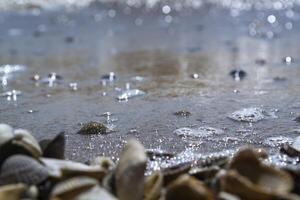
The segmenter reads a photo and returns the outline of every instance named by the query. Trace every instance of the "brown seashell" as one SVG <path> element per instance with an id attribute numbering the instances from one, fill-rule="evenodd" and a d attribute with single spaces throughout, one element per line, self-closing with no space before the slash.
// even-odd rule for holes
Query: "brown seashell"
<path id="1" fill-rule="evenodd" d="M 44 140 L 40 141 L 40 145 L 42 149 L 43 153 L 43 157 L 60 159 L 64 159 L 65 145 L 65 136 L 64 132 L 61 132 L 55 137 L 51 140 Z"/>
<path id="2" fill-rule="evenodd" d="M 144 175 L 146 167 L 147 157 L 143 145 L 135 139 L 130 139 L 127 143 L 121 154 L 119 162 L 116 168 L 115 178 L 116 180 L 116 187 L 117 197 L 121 200 L 138 200 L 142 199 L 144 191 Z"/>
<path id="3" fill-rule="evenodd" d="M 3 200 L 20 200 L 22 195 L 26 192 L 26 185 L 20 183 L 18 184 L 14 184 L 2 186 L 0 188 L 0 199 Z"/>
<path id="4" fill-rule="evenodd" d="M 155 173 L 148 177 L 147 178 L 145 183 L 144 194 L 144 200 L 157 200 L 160 198 L 162 189 L 163 187 L 163 176 L 161 172 L 155 172 Z"/>
<path id="5" fill-rule="evenodd" d="M 72 161 L 65 160 L 61 160 L 49 158 L 41 158 L 42 163 L 44 163 L 46 167 L 47 167 L 51 177 L 57 178 L 60 179 L 68 178 L 76 176 L 86 176 L 94 178 L 100 181 L 102 181 L 107 172 L 104 170 L 99 166 L 91 166 L 76 162 Z"/>
<path id="6" fill-rule="evenodd" d="M 255 151 L 251 149 L 244 149 L 239 151 L 232 161 L 229 166 L 230 170 L 226 174 L 221 177 L 221 189 L 230 193 L 235 194 L 245 199 L 254 199 L 259 200 L 272 199 L 276 197 L 284 195 L 290 192 L 293 187 L 293 183 L 292 179 L 289 174 L 285 172 L 261 163 Z M 239 187 L 235 186 L 239 185 Z"/>
<path id="7" fill-rule="evenodd" d="M 52 197 L 49 199 L 53 199 L 70 200 L 74 200 L 75 197 L 81 193 L 86 191 L 92 188 L 98 184 L 98 181 L 95 179 L 88 177 L 83 176 L 79 176 L 77 177 L 71 178 L 57 184 L 53 189 L 50 196 Z"/>
<path id="8" fill-rule="evenodd" d="M 164 177 L 164 185 L 167 185 L 181 175 L 188 173 L 191 168 L 191 164 L 190 162 L 186 162 L 184 163 L 180 163 L 176 165 L 166 168 L 161 169 L 162 173 Z"/>
<path id="9" fill-rule="evenodd" d="M 98 186 L 96 186 L 91 189 L 87 191 L 82 193 L 76 197 L 75 198 L 74 200 L 116 200 L 118 199 L 104 189 Z"/>
<path id="10" fill-rule="evenodd" d="M 24 183 L 30 185 L 36 185 L 41 183 L 47 179 L 49 175 L 47 169 L 40 163 L 36 160 L 30 157 L 23 155 L 14 155 L 5 160 L 1 168 L 0 179 L 0 185 L 3 185 L 17 183 Z"/>
<path id="11" fill-rule="evenodd" d="M 84 124 L 81 129 L 76 133 L 80 134 L 84 134 L 86 135 L 95 134 L 106 134 L 107 132 L 107 128 L 104 124 L 96 122 L 89 122 L 85 124 Z"/>
<path id="12" fill-rule="evenodd" d="M 185 199 L 192 200 L 214 200 L 214 197 L 212 192 L 207 188 L 206 188 L 204 184 L 196 179 L 188 175 L 183 175 L 179 177 L 174 181 L 167 187 L 166 192 L 165 200 L 181 200 Z"/>

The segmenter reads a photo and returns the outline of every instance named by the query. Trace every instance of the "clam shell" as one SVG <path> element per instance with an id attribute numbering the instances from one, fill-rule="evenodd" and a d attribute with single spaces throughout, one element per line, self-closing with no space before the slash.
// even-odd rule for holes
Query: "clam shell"
<path id="1" fill-rule="evenodd" d="M 245 199 L 270 199 L 287 194 L 292 190 L 293 186 L 293 181 L 290 175 L 285 172 L 264 164 L 260 162 L 258 156 L 254 150 L 250 149 L 243 149 L 236 154 L 229 166 L 230 170 L 221 178 L 221 186 L 222 190 L 235 194 Z M 237 184 L 240 187 L 236 187 Z"/>
<path id="2" fill-rule="evenodd" d="M 15 155 L 10 157 L 9 157 L 3 164 L 1 168 L 0 179 L 0 185 L 3 185 L 17 183 L 24 183 L 30 185 L 36 185 L 41 183 L 47 179 L 48 177 L 48 170 L 40 163 L 36 160 L 30 157 L 23 155 Z"/>
<path id="3" fill-rule="evenodd" d="M 2 186 L 0 188 L 0 199 L 3 200 L 17 200 L 21 199 L 22 194 L 25 193 L 26 189 L 26 187 L 25 185 L 20 183 L 21 184 L 14 184 Z"/>
<path id="4" fill-rule="evenodd" d="M 162 189 L 163 187 L 163 176 L 161 172 L 155 172 L 155 173 L 148 177 L 147 178 L 145 183 L 144 196 L 144 200 L 157 200 L 160 198 Z"/>
<path id="5" fill-rule="evenodd" d="M 167 187 L 166 192 L 165 200 L 181 200 L 185 199 L 192 200 L 214 200 L 214 197 L 212 192 L 207 188 L 206 188 L 204 184 L 196 179 L 188 175 L 183 175 L 179 177 L 174 181 Z"/>
<path id="6" fill-rule="evenodd" d="M 107 172 L 104 170 L 99 166 L 91 166 L 76 162 L 72 161 L 47 158 L 41 158 L 42 163 L 47 167 L 51 177 L 59 178 L 60 179 L 72 177 L 77 176 L 86 176 L 98 179 L 100 182 L 103 179 Z"/>
<path id="7" fill-rule="evenodd" d="M 65 158 L 64 154 L 65 150 L 65 136 L 64 132 L 61 132 L 55 137 L 51 140 L 42 140 L 40 143 L 43 153 L 43 157 L 59 159 L 63 159 Z"/>
<path id="8" fill-rule="evenodd" d="M 9 141 L 14 137 L 13 128 L 10 126 L 6 124 L 0 124 L 0 146 Z"/>
<path id="9" fill-rule="evenodd" d="M 72 178 L 66 180 L 62 182 L 57 184 L 53 189 L 51 193 L 51 198 L 53 199 L 55 198 L 65 200 L 74 200 L 75 197 L 81 193 L 90 189 L 98 184 L 98 181 L 95 179 L 88 177 L 83 176 L 80 176 Z"/>
<path id="10" fill-rule="evenodd" d="M 96 186 L 91 189 L 87 191 L 82 193 L 75 198 L 74 200 L 116 200 L 118 199 L 104 189 L 98 186 Z"/>
<path id="11" fill-rule="evenodd" d="M 22 129 L 16 129 L 14 132 L 15 136 L 12 142 L 15 145 L 21 146 L 22 147 L 32 154 L 33 157 L 37 158 L 41 157 L 42 153 L 42 151 L 38 143 L 34 137 L 26 130 Z"/>
<path id="12" fill-rule="evenodd" d="M 116 177 L 116 185 L 117 197 L 121 200 L 138 200 L 142 199 L 144 192 L 144 175 L 146 167 L 147 158 L 144 147 L 136 140 L 130 139 L 127 143 L 121 154 L 119 162 L 116 168 L 115 179 Z"/>

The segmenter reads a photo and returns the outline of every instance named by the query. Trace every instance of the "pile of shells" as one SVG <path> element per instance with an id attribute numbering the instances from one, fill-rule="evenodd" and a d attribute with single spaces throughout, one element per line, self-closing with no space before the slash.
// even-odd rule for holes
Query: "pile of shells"
<path id="1" fill-rule="evenodd" d="M 110 158 L 102 157 L 97 157 L 88 164 L 64 160 L 65 137 L 63 132 L 59 134 L 53 139 L 38 142 L 27 130 L 15 129 L 5 124 L 0 124 L 0 199 L 7 200 L 29 199 L 72 200 L 151 200 L 212 200 L 216 199 L 225 200 L 295 200 L 300 199 L 300 168 L 286 169 L 281 169 L 265 164 L 264 160 L 269 156 L 262 149 L 242 148 L 231 158 L 223 157 L 211 162 L 206 162 L 206 165 L 201 165 L 196 161 L 182 164 L 154 172 L 150 175 L 145 175 L 147 161 L 151 156 L 137 140 L 133 139 L 128 140 L 119 158 L 118 163 L 114 163 Z M 298 152 L 298 141 L 290 146 L 284 145 L 282 151 L 287 152 L 293 156 L 300 156 Z"/>

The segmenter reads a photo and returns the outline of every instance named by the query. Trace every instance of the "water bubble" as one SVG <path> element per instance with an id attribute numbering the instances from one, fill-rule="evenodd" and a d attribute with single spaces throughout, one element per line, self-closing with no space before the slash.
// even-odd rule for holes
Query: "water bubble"
<path id="1" fill-rule="evenodd" d="M 162 8 L 162 10 L 163 14 L 167 14 L 166 15 L 170 13 L 171 11 L 171 10 L 170 6 L 166 5 L 165 4 Z"/>
<path id="2" fill-rule="evenodd" d="M 116 80 L 116 76 L 114 72 L 110 72 L 109 74 L 105 74 L 100 78 L 103 80 L 109 81 L 110 82 L 114 82 L 112 81 Z"/>
<path id="3" fill-rule="evenodd" d="M 285 23 L 285 28 L 288 30 L 292 30 L 293 28 L 293 23 L 292 22 L 289 22 Z"/>
<path id="4" fill-rule="evenodd" d="M 134 23 L 135 23 L 136 26 L 140 26 L 143 25 L 143 20 L 140 18 L 136 18 Z"/>
<path id="5" fill-rule="evenodd" d="M 283 58 L 283 62 L 288 65 L 292 64 L 294 61 L 294 60 L 291 56 L 287 56 Z"/>
<path id="6" fill-rule="evenodd" d="M 225 132 L 221 130 L 216 128 L 210 127 L 203 126 L 205 127 L 194 128 L 190 128 L 186 127 L 178 128 L 172 132 L 179 136 L 185 138 L 189 138 L 193 139 L 198 138 L 203 138 L 214 135 L 219 135 L 224 133 Z"/>
<path id="7" fill-rule="evenodd" d="M 245 78 L 247 73 L 243 70 L 242 70 L 237 69 L 233 70 L 230 72 L 230 76 L 232 76 L 235 81 L 239 81 Z"/>
<path id="8" fill-rule="evenodd" d="M 267 18 L 267 19 L 270 24 L 274 24 L 275 23 L 277 19 L 276 20 L 276 16 L 272 15 L 269 15 Z"/>
<path id="9" fill-rule="evenodd" d="M 164 19 L 166 23 L 171 23 L 173 21 L 173 17 L 171 15 L 167 15 L 167 17 L 166 15 Z"/>
<path id="10" fill-rule="evenodd" d="M 114 18 L 116 15 L 116 11 L 114 9 L 110 9 L 108 12 L 108 16 L 112 18 Z"/>
<path id="11" fill-rule="evenodd" d="M 237 121 L 246 122 L 256 122 L 264 119 L 265 117 L 264 112 L 261 108 L 251 107 L 249 108 L 244 108 L 240 110 L 234 112 L 228 116 L 229 118 Z"/>
<path id="12" fill-rule="evenodd" d="M 26 66 L 22 65 L 11 65 L 7 64 L 5 65 L 0 65 L 0 73 L 4 74 L 8 74 L 17 72 L 24 71 L 26 68 Z"/>
<path id="13" fill-rule="evenodd" d="M 199 74 L 195 73 L 190 76 L 190 77 L 194 79 L 198 79 L 199 78 Z"/>
<path id="14" fill-rule="evenodd" d="M 1 97 L 6 97 L 8 101 L 12 101 L 10 100 L 16 101 L 18 96 L 22 94 L 22 92 L 18 90 L 10 90 L 12 91 L 8 91 L 0 94 Z"/>
<path id="15" fill-rule="evenodd" d="M 70 86 L 71 90 L 76 91 L 78 90 L 78 84 L 75 82 L 71 83 L 69 83 L 69 88 Z"/>
<path id="16" fill-rule="evenodd" d="M 121 93 L 121 94 L 117 96 L 117 99 L 120 101 L 128 101 L 128 99 L 139 96 L 144 95 L 145 93 L 144 91 L 137 89 L 132 89 L 130 90 L 126 90 L 122 92 Z"/>

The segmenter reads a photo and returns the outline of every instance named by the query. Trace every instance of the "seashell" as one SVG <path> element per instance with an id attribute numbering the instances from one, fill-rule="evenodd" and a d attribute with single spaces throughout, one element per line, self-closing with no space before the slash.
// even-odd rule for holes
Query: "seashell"
<path id="1" fill-rule="evenodd" d="M 146 167 L 147 158 L 146 156 L 145 149 L 141 143 L 134 139 L 130 139 L 127 143 L 121 154 L 119 162 L 116 168 L 115 176 L 117 197 L 121 200 L 138 200 L 142 199 L 144 191 L 144 175 Z"/>
<path id="2" fill-rule="evenodd" d="M 20 200 L 22 195 L 26 192 L 26 185 L 20 183 L 18 184 L 14 184 L 2 186 L 0 188 L 0 199 L 3 200 Z"/>
<path id="3" fill-rule="evenodd" d="M 65 136 L 64 132 L 60 132 L 56 137 L 51 140 L 44 140 L 40 141 L 40 145 L 42 149 L 43 153 L 43 157 L 60 159 L 64 159 L 65 145 Z"/>
<path id="4" fill-rule="evenodd" d="M 204 184 L 196 179 L 188 175 L 183 175 L 179 177 L 168 186 L 166 190 L 165 200 L 181 200 L 185 199 L 192 200 L 213 200 L 215 199 L 212 192 L 207 188 L 206 188 Z"/>
<path id="5" fill-rule="evenodd" d="M 88 190 L 92 188 L 98 184 L 98 181 L 95 179 L 88 177 L 83 176 L 79 176 L 77 177 L 71 178 L 57 184 L 53 189 L 50 196 L 51 197 L 50 199 L 72 200 L 78 195 L 83 192 Z"/>
<path id="6" fill-rule="evenodd" d="M 72 161 L 65 160 L 61 160 L 49 158 L 41 158 L 42 163 L 47 167 L 50 175 L 52 177 L 61 179 L 68 178 L 76 176 L 86 176 L 94 178 L 99 180 L 100 182 L 103 179 L 107 172 L 104 170 L 99 166 L 91 166 L 76 162 Z"/>
<path id="7" fill-rule="evenodd" d="M 188 173 L 191 168 L 191 163 L 189 162 L 183 162 L 185 163 L 180 163 L 176 165 L 166 168 L 161 169 L 162 173 L 164 177 L 164 185 L 167 185 L 181 175 Z"/>
<path id="8" fill-rule="evenodd" d="M 286 154 L 291 157 L 300 157 L 300 136 L 298 136 L 294 141 L 292 145 L 291 145 L 287 143 L 286 143 L 282 146 L 281 151 L 282 152 Z"/>
<path id="9" fill-rule="evenodd" d="M 6 124 L 0 124 L 0 146 L 9 141 L 14 137 L 13 128 L 10 126 Z"/>
<path id="10" fill-rule="evenodd" d="M 161 172 L 155 172 L 155 173 L 148 177 L 147 178 L 145 183 L 144 194 L 144 200 L 157 200 L 160 198 L 162 189 L 163 187 L 163 176 Z"/>
<path id="11" fill-rule="evenodd" d="M 106 157 L 99 156 L 95 158 L 91 163 L 91 165 L 98 166 L 99 166 L 103 169 L 107 171 L 109 171 L 115 168 L 115 164 L 110 158 Z"/>
<path id="12" fill-rule="evenodd" d="M 38 143 L 34 137 L 26 130 L 22 129 L 16 129 L 14 132 L 15 136 L 12 142 L 15 145 L 21 146 L 29 152 L 30 152 L 33 157 L 37 158 L 41 157 L 42 153 L 42 151 Z"/>
<path id="13" fill-rule="evenodd" d="M 223 200 L 241 200 L 239 197 L 229 193 L 225 192 L 220 192 L 218 198 L 218 199 Z"/>
<path id="14" fill-rule="evenodd" d="M 193 167 L 189 172 L 190 175 L 206 183 L 210 183 L 214 178 L 220 170 L 220 167 L 218 166 L 213 166 L 209 167 L 201 168 L 197 167 Z"/>
<path id="15" fill-rule="evenodd" d="M 24 183 L 30 185 L 36 185 L 41 183 L 47 179 L 49 175 L 47 169 L 40 163 L 36 160 L 28 156 L 22 155 L 14 155 L 6 159 L 1 168 L 0 179 L 0 185 L 3 185 L 17 183 Z"/>
<path id="16" fill-rule="evenodd" d="M 293 187 L 293 183 L 292 179 L 289 174 L 285 172 L 264 164 L 260 162 L 258 156 L 254 150 L 250 149 L 243 149 L 238 152 L 231 162 L 229 167 L 230 169 L 226 174 L 222 176 L 220 182 L 222 190 L 239 196 L 243 199 L 254 199 L 258 200 L 273 199 L 279 196 L 282 196 L 289 193 Z M 239 187 L 235 186 L 239 185 Z"/>
<path id="17" fill-rule="evenodd" d="M 104 124 L 96 122 L 90 122 L 85 124 L 84 124 L 81 129 L 76 133 L 80 134 L 84 134 L 86 135 L 95 134 L 106 134 L 107 132 L 107 128 Z"/>
<path id="18" fill-rule="evenodd" d="M 104 189 L 98 186 L 96 186 L 91 189 L 87 191 L 82 193 L 75 198 L 74 200 L 116 200 L 118 199 Z"/>

